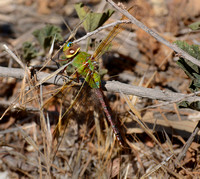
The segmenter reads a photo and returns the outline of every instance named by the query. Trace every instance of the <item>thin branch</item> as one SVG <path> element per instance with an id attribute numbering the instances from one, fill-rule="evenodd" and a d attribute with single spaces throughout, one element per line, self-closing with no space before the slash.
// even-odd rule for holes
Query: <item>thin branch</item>
<path id="1" fill-rule="evenodd" d="M 73 43 L 77 43 L 88 38 L 89 37 L 96 34 L 101 31 L 107 28 L 112 27 L 119 24 L 126 23 L 130 23 L 130 21 L 128 20 L 119 20 L 117 21 L 116 21 L 112 23 L 102 26 L 95 30 L 91 32 L 89 32 L 84 36 L 74 41 L 73 42 Z"/>
<path id="2" fill-rule="evenodd" d="M 198 91 L 193 93 L 187 94 L 187 98 L 186 96 L 183 96 L 183 98 L 180 98 L 165 102 L 154 105 L 149 106 L 144 108 L 143 110 L 152 109 L 150 108 L 155 108 L 168 105 L 173 103 L 177 103 L 182 101 L 185 100 L 186 100 L 191 97 L 198 96 L 200 93 L 200 91 Z"/>
<path id="3" fill-rule="evenodd" d="M 168 101 L 170 102 L 175 100 L 175 98 L 178 102 L 186 99 L 190 102 L 194 101 L 198 101 L 200 98 L 200 97 L 189 94 L 189 95 L 184 94 L 180 93 L 171 92 L 162 90 L 155 89 L 142 87 L 126 84 L 120 82 L 114 81 L 107 81 L 105 85 L 106 90 L 110 92 L 114 92 L 119 93 L 121 90 L 124 94 L 129 95 L 133 95 L 137 96 L 151 99 L 164 101 Z"/>
<path id="4" fill-rule="evenodd" d="M 162 37 L 158 34 L 150 29 L 130 14 L 127 10 L 123 9 L 111 0 L 105 0 L 109 3 L 116 9 L 121 13 L 127 17 L 131 22 L 137 26 L 142 29 L 150 35 L 152 36 L 160 42 L 164 44 L 179 54 L 179 55 L 197 65 L 200 67 L 200 61 L 190 55 L 181 49 L 176 45 L 169 42 Z"/>
<path id="5" fill-rule="evenodd" d="M 22 106 L 21 106 L 17 103 L 14 105 L 13 104 L 13 101 L 9 101 L 1 100 L 0 102 L 0 106 L 6 108 L 7 108 L 12 105 L 13 105 L 13 107 L 12 107 L 10 111 L 12 112 L 16 112 L 20 111 L 25 110 L 29 112 L 39 112 L 39 109 L 37 108 L 31 107 L 33 106 L 26 106 L 25 108 Z"/>
<path id="6" fill-rule="evenodd" d="M 197 136 L 197 135 L 200 130 L 200 121 L 199 121 L 196 126 L 189 138 L 183 147 L 177 158 L 177 159 L 179 162 L 185 157 L 186 153 L 194 140 L 195 136 Z"/>
<path id="7" fill-rule="evenodd" d="M 162 90 L 147 88 L 125 84 L 120 82 L 114 81 L 106 81 L 108 82 L 103 81 L 102 84 L 102 88 L 110 92 L 114 92 L 117 93 L 122 92 L 127 95 L 135 95 L 135 96 L 147 98 L 155 100 L 168 101 L 174 101 L 175 99 L 179 101 L 186 99 L 190 102 L 195 101 L 200 101 L 200 97 L 191 95 L 191 94 L 188 95 L 180 93 L 171 92 Z M 53 76 L 49 79 L 50 73 L 38 72 L 37 75 L 37 80 L 42 82 L 45 78 L 45 84 L 51 84 L 62 85 L 66 82 L 63 80 L 63 76 L 59 75 L 55 76 L 51 75 Z M 3 77 L 11 77 L 19 79 L 23 79 L 25 72 L 23 69 L 16 68 L 12 68 L 0 67 L 0 76 Z"/>

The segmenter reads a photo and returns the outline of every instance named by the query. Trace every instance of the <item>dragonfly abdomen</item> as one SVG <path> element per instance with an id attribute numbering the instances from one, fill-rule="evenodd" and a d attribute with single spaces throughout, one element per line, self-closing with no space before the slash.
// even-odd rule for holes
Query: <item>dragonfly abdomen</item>
<path id="1" fill-rule="evenodd" d="M 101 104 L 103 108 L 105 114 L 108 120 L 109 121 L 111 126 L 118 141 L 121 146 L 123 146 L 123 139 L 121 134 L 117 126 L 117 125 L 113 119 L 105 103 L 103 94 L 101 90 L 99 89 L 94 89 L 95 91 L 95 93 Z"/>

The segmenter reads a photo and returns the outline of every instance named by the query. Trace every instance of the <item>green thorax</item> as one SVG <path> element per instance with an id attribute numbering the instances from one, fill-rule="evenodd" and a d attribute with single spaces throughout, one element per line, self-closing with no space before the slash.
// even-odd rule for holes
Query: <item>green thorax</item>
<path id="1" fill-rule="evenodd" d="M 78 73 L 79 74 L 84 77 L 86 82 L 88 83 L 91 88 L 100 88 L 101 82 L 99 73 L 95 70 L 95 67 L 91 59 L 91 55 L 85 52 L 81 52 L 80 49 L 80 47 L 76 44 L 70 42 L 64 47 L 63 51 L 67 60 L 72 60 L 72 64 L 76 69 Z"/>

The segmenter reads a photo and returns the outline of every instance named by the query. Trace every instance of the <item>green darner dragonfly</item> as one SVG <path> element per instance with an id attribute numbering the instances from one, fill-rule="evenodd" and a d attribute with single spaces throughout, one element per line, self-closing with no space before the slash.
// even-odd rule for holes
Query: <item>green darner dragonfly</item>
<path id="1" fill-rule="evenodd" d="M 67 63 L 71 63 L 73 67 L 75 67 L 77 73 L 83 77 L 88 84 L 94 91 L 102 106 L 105 114 L 111 126 L 118 141 L 121 146 L 123 146 L 123 138 L 117 125 L 115 121 L 112 116 L 111 112 L 107 106 L 104 100 L 104 95 L 101 89 L 101 80 L 100 75 L 97 70 L 97 66 L 96 62 L 97 60 L 103 53 L 110 44 L 113 39 L 122 29 L 121 25 L 117 24 L 108 35 L 100 44 L 95 51 L 93 55 L 91 55 L 86 52 L 81 51 L 79 45 L 72 42 L 69 42 L 64 46 L 63 51 L 64 54 L 66 59 L 64 60 L 64 64 L 62 61 L 62 65 L 66 64 Z"/>

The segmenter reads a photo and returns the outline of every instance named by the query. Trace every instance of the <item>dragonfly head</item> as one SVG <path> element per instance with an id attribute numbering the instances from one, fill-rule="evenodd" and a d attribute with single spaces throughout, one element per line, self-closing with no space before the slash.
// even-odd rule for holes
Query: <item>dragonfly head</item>
<path id="1" fill-rule="evenodd" d="M 81 47 L 77 44 L 73 44 L 72 42 L 68 42 L 64 47 L 63 49 L 64 55 L 65 53 L 66 58 L 70 58 L 74 56 L 79 52 L 80 48 Z"/>

